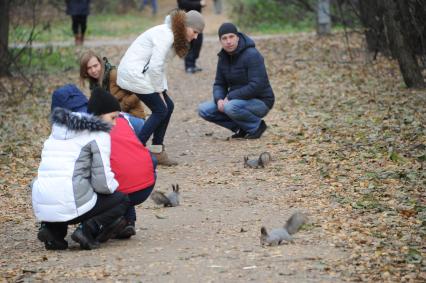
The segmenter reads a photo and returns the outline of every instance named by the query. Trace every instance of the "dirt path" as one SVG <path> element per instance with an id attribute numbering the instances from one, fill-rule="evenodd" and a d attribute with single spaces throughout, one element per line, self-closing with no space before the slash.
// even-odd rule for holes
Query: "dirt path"
<path id="1" fill-rule="evenodd" d="M 175 208 L 158 208 L 150 200 L 137 208 L 137 235 L 128 241 L 111 240 L 99 249 L 92 251 L 82 251 L 69 237 L 75 227 L 70 227 L 67 239 L 71 249 L 61 252 L 46 251 L 41 243 L 36 240 L 37 225 L 31 211 L 30 191 L 19 198 L 14 217 L 0 225 L 2 253 L 0 264 L 0 278 L 8 281 L 29 282 L 40 280 L 83 282 L 89 281 L 174 282 L 318 282 L 342 281 L 330 271 L 328 264 L 346 256 L 342 251 L 335 249 L 333 239 L 326 238 L 316 205 L 320 205 L 317 175 L 302 165 L 298 156 L 294 156 L 294 148 L 282 139 L 281 131 L 288 133 L 300 122 L 294 112 L 283 118 L 281 106 L 283 102 L 281 83 L 272 77 L 277 98 L 276 106 L 265 119 L 270 128 L 261 140 L 228 140 L 229 132 L 201 120 L 197 114 L 197 106 L 200 102 L 211 99 L 211 90 L 216 64 L 216 54 L 219 48 L 215 33 L 220 23 L 227 19 L 224 15 L 219 16 L 206 12 L 207 24 L 206 37 L 199 62 L 204 71 L 194 75 L 187 75 L 183 70 L 183 62 L 176 58 L 169 67 L 169 81 L 170 93 L 175 103 L 175 110 L 166 138 L 167 151 L 180 162 L 179 166 L 171 168 L 159 167 L 157 189 L 165 191 L 174 183 L 180 184 L 183 198 L 182 205 Z M 273 248 L 262 248 L 259 243 L 260 228 L 263 224 L 270 228 L 280 227 L 295 210 L 301 210 L 310 214 L 310 221 L 306 228 L 297 234 L 294 243 Z M 100 50 L 116 64 L 132 39 L 121 40 L 87 41 L 85 47 Z M 265 150 L 271 152 L 274 160 L 269 168 L 256 170 L 243 168 L 243 155 L 256 155 Z M 40 147 L 44 136 L 39 132 L 32 145 Z M 255 37 L 257 41 L 265 42 L 277 37 Z M 66 75 L 62 80 L 72 79 L 77 82 L 76 74 Z M 48 102 L 39 107 L 49 108 Z M 45 131 L 48 122 L 42 122 Z M 56 43 L 59 47 L 69 43 Z"/>
<path id="2" fill-rule="evenodd" d="M 9 276 L 20 274 L 21 281 L 31 281 L 35 279 L 51 279 L 55 281 L 75 281 L 98 280 L 156 282 L 326 282 L 339 280 L 325 271 L 325 262 L 343 257 L 323 234 L 314 214 L 307 229 L 298 233 L 293 244 L 270 248 L 262 248 L 259 244 L 260 226 L 278 227 L 297 209 L 311 213 L 312 192 L 317 189 L 309 177 L 301 179 L 294 177 L 306 173 L 295 158 L 288 158 L 292 149 L 276 137 L 274 125 L 280 124 L 282 117 L 277 109 L 272 110 L 265 121 L 272 126 L 260 140 L 227 141 L 230 133 L 200 119 L 196 111 L 198 103 L 211 99 L 211 87 L 214 76 L 218 43 L 206 40 L 199 63 L 205 69 L 197 75 L 188 75 L 183 70 L 183 62 L 176 58 L 169 67 L 170 93 L 175 102 L 175 110 L 166 138 L 167 151 L 181 163 L 175 168 L 159 168 L 156 189 L 169 190 L 172 183 L 179 183 L 182 189 L 183 201 L 181 206 L 174 208 L 158 208 L 149 200 L 138 208 L 137 235 L 128 241 L 111 240 L 98 250 L 82 251 L 68 238 L 71 247 L 69 251 L 57 252 L 45 251 L 42 244 L 35 239 L 36 227 L 34 218 L 30 216 L 18 226 L 8 221 L 2 228 L 3 257 L 8 261 L 2 261 L 1 269 Z M 269 168 L 256 170 L 243 168 L 242 157 L 247 154 L 257 154 L 265 150 L 271 151 L 274 161 Z M 118 54 L 125 52 L 125 46 L 114 50 Z M 310 194 L 309 201 L 304 201 L 305 193 Z"/>

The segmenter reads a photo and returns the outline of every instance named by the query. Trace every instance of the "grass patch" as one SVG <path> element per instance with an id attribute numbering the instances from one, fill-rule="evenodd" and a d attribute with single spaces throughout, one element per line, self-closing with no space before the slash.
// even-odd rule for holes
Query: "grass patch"
<path id="1" fill-rule="evenodd" d="M 123 38 L 138 35 L 148 28 L 153 25 L 153 21 L 158 21 L 159 24 L 161 19 L 154 19 L 135 12 L 130 14 L 121 15 L 113 14 L 105 14 L 89 15 L 86 34 L 86 37 L 107 38 Z M 39 42 L 68 41 L 73 39 L 73 36 L 71 28 L 71 19 L 67 16 L 60 20 L 57 20 L 48 24 L 39 24 L 36 28 L 35 41 Z M 31 26 L 22 25 L 15 28 L 9 33 L 9 42 L 24 42 L 28 37 L 31 31 Z"/>
<path id="2" fill-rule="evenodd" d="M 74 47 L 60 47 L 62 48 L 46 47 L 48 48 L 34 49 L 25 49 L 22 53 L 18 58 L 17 65 L 25 73 L 30 75 L 39 73 L 52 74 L 65 71 L 72 70 L 77 70 L 78 66 L 77 58 L 78 58 Z M 12 49 L 11 52 L 14 53 L 19 52 L 19 49 Z M 12 67 L 12 73 L 14 70 Z"/>
<path id="3" fill-rule="evenodd" d="M 289 23 L 282 23 L 279 22 L 275 23 L 262 23 L 258 25 L 250 27 L 247 27 L 247 31 L 251 33 L 258 34 L 292 34 L 300 32 L 314 32 L 315 30 L 315 24 L 313 23 L 311 24 L 307 22 L 298 24 L 297 25 Z"/>

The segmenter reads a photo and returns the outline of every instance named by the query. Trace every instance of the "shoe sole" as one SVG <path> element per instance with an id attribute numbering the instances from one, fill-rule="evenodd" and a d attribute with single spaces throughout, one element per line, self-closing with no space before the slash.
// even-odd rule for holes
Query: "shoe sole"
<path id="1" fill-rule="evenodd" d="M 248 134 L 248 135 L 243 138 L 247 139 L 258 139 L 263 135 L 267 128 L 267 126 L 268 125 L 264 124 L 265 125 L 262 131 L 255 136 L 252 136 Z"/>
<path id="2" fill-rule="evenodd" d="M 71 235 L 71 239 L 76 242 L 79 243 L 81 248 L 86 250 L 90 250 L 95 249 L 99 247 L 99 244 L 95 243 L 89 243 L 84 236 L 82 231 L 81 230 L 79 231 L 73 231 L 75 232 Z"/>
<path id="3" fill-rule="evenodd" d="M 63 241 L 65 242 L 61 243 L 56 240 L 55 241 L 49 242 L 45 242 L 45 246 L 46 250 L 65 250 L 68 248 L 68 244 L 65 240 Z"/>
<path id="4" fill-rule="evenodd" d="M 127 222 L 124 218 L 125 217 L 120 217 L 111 224 L 110 225 L 114 227 L 110 230 L 108 232 L 99 234 L 95 239 L 101 243 L 105 242 L 110 239 L 114 237 L 126 226 Z"/>
<path id="5" fill-rule="evenodd" d="M 132 226 L 127 226 L 114 238 L 119 239 L 128 239 L 136 234 L 135 228 Z"/>

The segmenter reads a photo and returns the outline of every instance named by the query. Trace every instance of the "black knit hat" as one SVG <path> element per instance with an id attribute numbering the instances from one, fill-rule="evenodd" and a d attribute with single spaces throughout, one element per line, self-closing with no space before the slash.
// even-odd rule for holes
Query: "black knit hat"
<path id="1" fill-rule="evenodd" d="M 87 109 L 88 113 L 91 113 L 97 116 L 117 111 L 121 111 L 120 105 L 116 98 L 106 91 L 101 88 L 95 88 L 93 91 L 89 100 Z"/>
<path id="2" fill-rule="evenodd" d="M 230 23 L 224 23 L 219 27 L 218 34 L 220 39 L 222 35 L 230 33 L 234 33 L 234 34 L 238 35 L 238 30 L 236 26 L 234 24 Z"/>

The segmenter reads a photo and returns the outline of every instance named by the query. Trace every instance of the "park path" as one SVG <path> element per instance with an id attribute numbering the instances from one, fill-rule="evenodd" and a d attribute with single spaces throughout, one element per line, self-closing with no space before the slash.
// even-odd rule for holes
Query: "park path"
<path id="1" fill-rule="evenodd" d="M 75 227 L 70 227 L 67 239 L 71 245 L 69 250 L 60 252 L 46 251 L 41 243 L 36 240 L 37 224 L 31 212 L 30 191 L 22 198 L 28 214 L 16 226 L 16 221 L 5 222 L 1 229 L 2 259 L 0 263 L 0 277 L 8 281 L 29 282 L 41 280 L 80 282 L 94 281 L 131 282 L 340 282 L 339 277 L 330 271 L 329 264 L 346 256 L 324 232 L 324 223 L 318 212 L 324 201 L 318 186 L 318 176 L 302 165 L 296 150 L 281 133 L 288 133 L 301 123 L 297 110 L 287 106 L 287 101 L 283 95 L 281 79 L 270 74 L 277 98 L 275 107 L 266 118 L 269 128 L 260 140 L 229 140 L 230 132 L 201 120 L 197 114 L 197 104 L 210 99 L 219 45 L 215 33 L 220 23 L 228 19 L 223 15 L 217 16 L 210 12 L 206 14 L 208 26 L 199 64 L 204 70 L 194 75 L 185 74 L 182 60 L 175 58 L 169 66 L 169 92 L 175 103 L 175 109 L 166 138 L 167 150 L 171 156 L 179 161 L 179 166 L 169 168 L 159 167 L 156 189 L 166 191 L 171 189 L 171 184 L 179 183 L 182 193 L 182 204 L 175 208 L 161 208 L 149 200 L 137 208 L 137 234 L 128 241 L 111 240 L 97 250 L 83 252 L 69 237 Z M 275 228 L 281 226 L 292 213 L 299 210 L 306 212 L 309 216 L 309 224 L 297 234 L 293 243 L 276 247 L 264 248 L 259 245 L 260 227 Z M 89 39 L 83 48 L 89 48 L 102 52 L 116 65 L 134 38 L 124 39 Z M 269 167 L 257 170 L 243 168 L 243 155 L 255 156 L 266 150 L 272 153 L 273 161 Z M 286 35 L 252 37 L 264 47 L 261 52 L 274 52 L 268 49 L 269 40 L 286 40 Z M 72 46 L 71 42 L 51 42 L 51 46 Z M 77 74 L 65 75 L 64 80 L 72 76 L 77 83 Z M 44 48 L 45 44 L 34 43 L 34 48 Z"/>
<path id="2" fill-rule="evenodd" d="M 271 127 L 260 140 L 228 140 L 229 132 L 201 120 L 197 115 L 197 106 L 200 102 L 211 99 L 211 87 L 215 72 L 216 54 L 219 49 L 218 42 L 207 40 L 204 45 L 199 63 L 203 71 L 194 75 L 184 73 L 182 60 L 175 58 L 169 66 L 169 91 L 175 103 L 175 109 L 165 142 L 170 155 L 179 161 L 179 166 L 169 168 L 159 167 L 156 189 L 166 191 L 171 189 L 171 184 L 178 183 L 181 188 L 183 200 L 181 206 L 174 208 L 159 208 L 150 200 L 137 208 L 137 235 L 128 241 L 112 240 L 93 251 L 81 251 L 68 235 L 71 250 L 60 252 L 45 251 L 42 244 L 35 239 L 37 228 L 34 217 L 30 216 L 17 227 L 9 221 L 4 227 L 2 244 L 5 248 L 3 256 L 8 259 L 3 268 L 22 273 L 19 280 L 51 279 L 55 281 L 77 281 L 95 280 L 118 281 L 163 282 L 325 282 L 340 281 L 327 271 L 326 263 L 344 256 L 323 233 L 316 207 L 312 207 L 318 187 L 313 175 L 301 166 L 298 158 L 292 157 L 292 148 L 276 131 L 290 131 L 289 126 L 297 122 L 294 117 L 282 124 L 283 114 L 280 105 L 286 101 L 276 87 L 277 103 L 265 120 Z M 294 243 L 277 247 L 263 248 L 259 245 L 260 227 L 265 224 L 268 228 L 281 226 L 295 210 L 302 210 L 310 215 L 310 225 L 296 235 Z M 271 152 L 274 160 L 268 168 L 256 170 L 243 168 L 243 155 L 254 156 L 265 150 Z M 126 46 L 116 47 L 110 56 L 115 63 L 125 51 Z M 272 78 L 273 86 L 280 83 Z M 292 113 L 287 113 L 286 117 L 292 117 Z"/>

